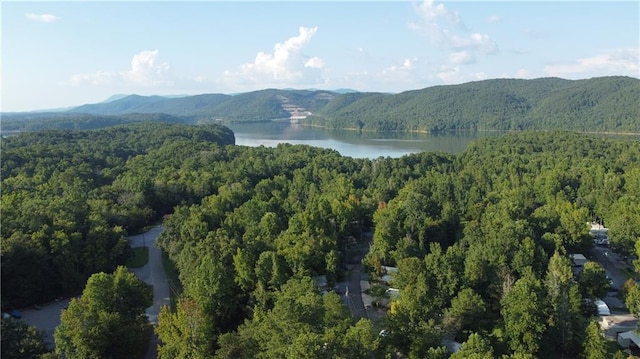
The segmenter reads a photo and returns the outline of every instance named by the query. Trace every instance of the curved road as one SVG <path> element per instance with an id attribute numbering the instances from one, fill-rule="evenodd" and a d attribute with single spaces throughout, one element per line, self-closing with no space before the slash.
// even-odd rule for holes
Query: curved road
<path id="1" fill-rule="evenodd" d="M 156 241 L 163 229 L 163 226 L 157 226 L 144 233 L 134 236 L 128 237 L 129 243 L 132 248 L 139 247 L 148 247 L 149 255 L 149 259 L 148 264 L 140 268 L 131 268 L 130 270 L 138 276 L 142 280 L 153 287 L 153 304 L 145 311 L 151 324 L 156 325 L 158 315 L 162 306 L 170 306 L 170 290 L 165 272 L 162 263 L 162 253 L 160 248 L 155 245 Z M 150 342 L 146 357 L 147 359 L 157 358 L 157 346 L 158 340 L 154 332 Z"/>

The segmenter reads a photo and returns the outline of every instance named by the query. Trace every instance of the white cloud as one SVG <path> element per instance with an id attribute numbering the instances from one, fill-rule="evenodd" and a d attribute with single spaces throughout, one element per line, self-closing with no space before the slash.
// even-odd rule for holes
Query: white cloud
<path id="1" fill-rule="evenodd" d="M 444 4 L 440 4 L 436 5 L 434 0 L 424 0 L 423 3 L 415 6 L 417 13 L 423 18 L 429 21 L 436 21 L 440 19 L 445 19 L 449 22 L 456 24 L 460 23 L 460 19 L 459 14 L 455 11 L 451 11 L 444 6 Z"/>
<path id="2" fill-rule="evenodd" d="M 574 75 L 581 78 L 587 76 L 624 75 L 640 77 L 640 50 L 637 48 L 627 48 L 623 49 L 615 49 L 589 57 L 577 59 L 574 63 L 546 66 L 543 71 L 550 76 L 571 77 Z"/>
<path id="3" fill-rule="evenodd" d="M 449 55 L 449 59 L 451 63 L 456 64 L 468 64 L 473 63 L 477 60 L 476 59 L 474 55 L 468 51 L 460 51 L 456 52 L 451 52 Z"/>
<path id="4" fill-rule="evenodd" d="M 498 50 L 498 45 L 486 34 L 477 33 L 468 31 L 457 12 L 449 10 L 442 4 L 435 4 L 433 0 L 426 0 L 419 5 L 415 6 L 416 14 L 421 18 L 421 22 L 417 23 L 410 23 L 409 27 L 414 30 L 419 31 L 427 35 L 432 43 L 439 45 L 448 55 L 450 62 L 454 64 L 466 64 L 473 63 L 478 55 L 495 54 Z"/>
<path id="5" fill-rule="evenodd" d="M 437 73 L 436 77 L 438 77 L 442 82 L 446 84 L 450 84 L 461 83 L 462 79 L 459 67 L 455 66 L 442 66 Z"/>
<path id="6" fill-rule="evenodd" d="M 144 86 L 155 87 L 165 85 L 170 83 L 165 76 L 166 72 L 171 69 L 168 63 L 160 63 L 156 64 L 156 59 L 159 52 L 157 49 L 152 51 L 146 50 L 134 55 L 131 61 L 131 69 L 122 75 L 125 80 L 131 83 Z"/>
<path id="7" fill-rule="evenodd" d="M 305 62 L 304 67 L 310 68 L 314 68 L 319 69 L 324 67 L 324 61 L 321 59 L 317 57 L 314 57 Z"/>
<path id="8" fill-rule="evenodd" d="M 299 27 L 299 35 L 290 38 L 283 42 L 275 45 L 272 53 L 258 52 L 253 62 L 241 65 L 239 71 L 225 71 L 224 74 L 226 81 L 234 83 L 246 83 L 278 85 L 294 84 L 307 82 L 314 83 L 317 79 L 318 71 L 324 67 L 324 61 L 318 57 L 312 57 L 310 58 L 302 53 L 303 48 L 317 32 L 318 28 Z M 316 78 L 312 78 L 315 74 Z"/>
<path id="9" fill-rule="evenodd" d="M 525 69 L 519 69 L 516 73 L 516 78 L 532 78 L 531 72 L 529 70 Z"/>
<path id="10" fill-rule="evenodd" d="M 490 77 L 489 75 L 482 71 L 474 73 L 463 73 L 459 66 L 454 66 L 444 65 L 436 69 L 436 77 L 442 81 L 445 84 L 449 85 L 465 83 L 471 81 L 477 81 L 484 80 Z"/>
<path id="11" fill-rule="evenodd" d="M 98 70 L 94 73 L 86 73 L 76 74 L 72 75 L 68 82 L 65 84 L 74 85 L 82 85 L 87 84 L 95 86 L 106 86 L 114 84 L 118 78 L 118 73 L 109 71 Z"/>
<path id="12" fill-rule="evenodd" d="M 500 16 L 496 15 L 493 15 L 487 18 L 487 22 L 492 23 L 499 23 L 503 21 L 503 20 Z"/>
<path id="13" fill-rule="evenodd" d="M 99 70 L 93 73 L 82 73 L 73 75 L 65 84 L 78 86 L 87 84 L 95 86 L 108 86 L 121 85 L 143 87 L 156 87 L 169 86 L 173 85 L 173 81 L 168 74 L 170 67 L 168 63 L 157 63 L 157 58 L 160 50 L 146 50 L 134 55 L 131 61 L 131 68 L 126 71 L 111 71 Z"/>
<path id="14" fill-rule="evenodd" d="M 474 74 L 475 79 L 480 80 L 484 80 L 488 78 L 488 75 L 484 72 L 479 72 Z"/>
<path id="15" fill-rule="evenodd" d="M 397 77 L 402 75 L 407 74 L 415 70 L 417 61 L 417 58 L 406 58 L 401 65 L 394 65 L 386 68 L 382 70 L 379 76 L 383 78 L 397 79 Z"/>
<path id="16" fill-rule="evenodd" d="M 28 13 L 24 15 L 26 16 L 26 18 L 33 21 L 45 23 L 52 23 L 57 21 L 61 19 L 60 17 L 50 14 L 42 14 Z"/>

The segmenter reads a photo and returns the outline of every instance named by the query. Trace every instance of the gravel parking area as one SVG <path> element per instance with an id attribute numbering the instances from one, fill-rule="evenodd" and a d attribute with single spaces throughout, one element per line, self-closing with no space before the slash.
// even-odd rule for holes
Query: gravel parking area
<path id="1" fill-rule="evenodd" d="M 33 308 L 21 309 L 22 317 L 20 320 L 31 326 L 34 326 L 44 332 L 46 345 L 50 348 L 53 348 L 54 344 L 53 335 L 55 329 L 60 323 L 60 315 L 63 309 L 68 307 L 70 299 L 59 299 L 53 302 L 42 305 L 40 311 Z"/>

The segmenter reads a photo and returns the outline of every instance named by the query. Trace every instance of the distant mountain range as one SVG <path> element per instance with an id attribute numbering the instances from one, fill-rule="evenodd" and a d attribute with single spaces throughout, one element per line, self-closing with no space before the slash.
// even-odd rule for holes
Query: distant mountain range
<path id="1" fill-rule="evenodd" d="M 497 79 L 473 82 L 458 85 L 438 86 L 395 94 L 360 92 L 346 89 L 338 91 L 281 89 L 269 89 L 232 95 L 222 94 L 207 94 L 187 96 L 158 96 L 116 95 L 101 103 L 84 105 L 50 115 L 51 119 L 69 119 L 84 117 L 118 118 L 118 123 L 128 120 L 129 114 L 164 114 L 154 117 L 186 122 L 216 121 L 221 122 L 244 122 L 289 119 L 305 124 L 330 128 L 345 128 L 369 131 L 414 131 L 493 130 L 559 129 L 600 132 L 629 132 L 640 133 L 640 80 L 628 77 L 600 77 L 586 80 L 568 80 L 556 78 L 544 78 L 528 80 L 514 79 Z M 48 115 L 41 113 L 28 115 L 12 113 L 4 119 L 16 121 L 37 117 L 42 122 Z M 146 116 L 136 115 L 135 119 L 140 120 Z"/>

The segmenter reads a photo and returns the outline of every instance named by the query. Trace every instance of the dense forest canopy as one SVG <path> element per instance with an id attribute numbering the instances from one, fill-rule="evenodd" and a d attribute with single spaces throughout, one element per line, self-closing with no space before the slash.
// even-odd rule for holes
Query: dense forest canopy
<path id="1" fill-rule="evenodd" d="M 619 76 L 594 78 L 583 80 L 567 80 L 558 78 L 518 79 L 494 79 L 455 85 L 437 86 L 395 94 L 373 93 L 342 93 L 320 90 L 285 90 L 269 89 L 233 95 L 207 94 L 174 98 L 131 95 L 113 101 L 84 105 L 66 111 L 51 113 L 21 113 L 3 114 L 3 130 L 34 130 L 50 128 L 87 129 L 137 121 L 144 119 L 152 121 L 198 123 L 205 121 L 238 122 L 249 122 L 296 118 L 303 124 L 334 129 L 346 129 L 381 132 L 397 131 L 404 132 L 437 132 L 457 130 L 474 131 L 541 130 L 568 130 L 584 132 L 613 132 L 640 133 L 640 79 Z"/>
<path id="2" fill-rule="evenodd" d="M 601 138 L 565 132 L 525 132 L 478 140 L 462 154 L 420 153 L 397 158 L 353 159 L 331 150 L 283 144 L 275 148 L 234 146 L 233 133 L 220 125 L 194 126 L 143 123 L 90 131 L 46 131 L 20 134 L 2 141 L 2 307 L 18 307 L 65 294 L 77 294 L 91 273 L 114 270 L 127 254 L 126 236 L 169 213 L 159 243 L 179 271 L 181 294 L 175 311 L 163 310 L 156 331 L 161 341 L 160 358 L 193 357 L 281 358 L 319 357 L 370 358 L 398 352 L 414 358 L 448 358 L 443 339 L 465 342 L 466 350 L 483 350 L 491 356 L 531 357 L 581 356 L 591 313 L 582 303 L 594 293 L 587 281 L 574 282 L 567 254 L 592 247 L 586 224 L 595 215 L 606 222 L 614 245 L 623 253 L 633 253 L 640 234 L 640 141 Z M 322 294 L 311 278 L 325 274 L 331 287 L 343 279 L 355 247 L 370 247 L 363 262 L 373 279 L 383 275 L 383 265 L 399 268 L 392 285 L 400 291 L 383 320 L 354 319 L 335 293 Z"/>
<path id="3" fill-rule="evenodd" d="M 178 188 L 171 184 L 175 171 L 194 151 L 202 156 L 215 156 L 222 146 L 234 144 L 234 135 L 229 129 L 219 126 L 192 126 L 144 123 L 93 131 L 74 131 L 56 130 L 28 133 L 2 139 L 2 160 L 1 174 L 2 198 L 1 206 L 2 232 L 2 306 L 21 306 L 40 302 L 64 295 L 72 294 L 81 288 L 88 276 L 99 271 L 112 269 L 125 258 L 128 248 L 125 235 L 172 211 L 173 206 L 193 196 L 200 197 L 204 194 L 187 193 L 197 189 Z M 139 163 L 142 158 L 154 159 L 156 163 L 144 167 Z"/>
<path id="4" fill-rule="evenodd" d="M 508 79 L 494 79 L 456 85 L 438 86 L 391 95 L 385 94 L 344 95 L 337 97 L 314 116 L 305 121 L 311 124 L 332 128 L 350 128 L 371 131 L 420 131 L 433 132 L 453 130 L 523 130 L 560 129 L 591 132 L 640 132 L 639 122 L 640 114 L 640 80 L 626 77 L 604 77 L 575 81 L 552 78 L 544 78 L 528 80 Z"/>

